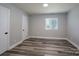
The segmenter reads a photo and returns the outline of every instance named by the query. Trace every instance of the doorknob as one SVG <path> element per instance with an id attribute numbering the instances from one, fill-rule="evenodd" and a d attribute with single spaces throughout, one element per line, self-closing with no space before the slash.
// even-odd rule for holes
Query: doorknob
<path id="1" fill-rule="evenodd" d="M 23 30 L 24 32 L 24 29 Z"/>
<path id="2" fill-rule="evenodd" d="M 8 34 L 8 32 L 5 32 L 5 34 Z"/>

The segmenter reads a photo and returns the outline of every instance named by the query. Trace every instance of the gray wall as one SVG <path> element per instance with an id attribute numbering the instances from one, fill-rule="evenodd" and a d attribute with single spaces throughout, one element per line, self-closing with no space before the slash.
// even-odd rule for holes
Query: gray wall
<path id="1" fill-rule="evenodd" d="M 59 14 L 52 14 L 46 15 L 42 14 L 38 15 L 40 14 L 36 15 L 32 15 L 28 17 L 30 17 L 29 20 L 29 36 L 36 36 L 47 37 L 51 37 L 64 38 L 66 37 L 66 31 L 67 33 L 66 28 L 67 22 L 66 24 L 67 20 L 67 14 L 65 13 L 61 13 Z M 58 19 L 58 30 L 45 30 L 45 19 L 48 18 L 52 18 L 53 17 L 57 17 Z"/>
<path id="2" fill-rule="evenodd" d="M 70 40 L 76 44 L 78 47 L 79 45 L 79 7 L 77 7 L 71 10 L 70 11 L 68 14 L 68 36 L 69 40 Z"/>
<path id="3" fill-rule="evenodd" d="M 1 5 L 10 9 L 10 44 L 9 45 L 11 46 L 22 40 L 22 18 L 24 13 L 25 15 L 25 12 L 24 12 L 11 4 L 0 4 Z M 28 17 L 28 16 L 27 15 L 27 17 Z"/>

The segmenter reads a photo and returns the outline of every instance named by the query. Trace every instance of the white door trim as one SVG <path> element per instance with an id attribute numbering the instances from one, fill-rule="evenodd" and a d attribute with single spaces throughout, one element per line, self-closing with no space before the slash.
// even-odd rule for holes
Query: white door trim
<path id="1" fill-rule="evenodd" d="M 9 31 L 8 35 L 9 39 L 8 37 L 8 47 L 7 51 L 9 49 L 10 45 L 10 9 L 8 7 L 9 11 L 9 18 L 8 29 L 8 33 Z"/>

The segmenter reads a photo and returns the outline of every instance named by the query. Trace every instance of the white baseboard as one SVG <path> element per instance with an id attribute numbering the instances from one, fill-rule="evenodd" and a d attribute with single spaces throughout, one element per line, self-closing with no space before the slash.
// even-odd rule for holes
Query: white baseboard
<path id="1" fill-rule="evenodd" d="M 26 39 L 24 40 L 31 38 L 29 37 L 30 36 L 26 37 Z"/>
<path id="2" fill-rule="evenodd" d="M 79 49 L 79 46 L 72 41 L 68 39 L 66 40 L 68 41 L 78 49 Z"/>
<path id="3" fill-rule="evenodd" d="M 23 42 L 25 40 L 22 40 L 16 43 L 10 47 L 9 47 L 8 51 L 9 50 L 15 47 Z"/>
<path id="4" fill-rule="evenodd" d="M 47 37 L 35 36 L 29 36 L 29 38 L 38 38 L 49 39 L 66 39 L 68 38 L 63 38 L 51 37 Z"/>
<path id="5" fill-rule="evenodd" d="M 37 38 L 50 39 L 60 39 L 67 40 L 68 41 L 76 47 L 77 47 L 78 50 L 79 48 L 79 46 L 67 38 L 61 38 L 51 37 L 47 37 L 35 36 L 30 36 L 25 39 L 33 38 Z M 22 40 L 13 45 L 7 50 L 9 50 L 15 47 L 23 42 L 25 40 Z"/>
<path id="6" fill-rule="evenodd" d="M 29 36 L 29 38 L 38 38 L 49 39 L 61 39 L 66 40 L 70 42 L 72 44 L 78 49 L 79 49 L 79 46 L 67 38 L 63 38 L 51 37 L 46 37 L 34 36 Z"/>
<path id="7" fill-rule="evenodd" d="M 24 40 L 22 40 L 16 43 L 7 49 L 9 50 L 15 47 L 23 42 Z M 25 40 L 30 38 L 28 36 Z"/>
<path id="8" fill-rule="evenodd" d="M 46 37 L 34 36 L 29 36 L 25 39 L 34 38 L 38 38 L 49 39 L 68 39 L 66 38 L 62 38 L 50 37 Z M 9 47 L 8 51 L 9 50 L 15 47 L 23 42 L 25 40 L 22 40 L 16 43 L 10 47 Z"/>

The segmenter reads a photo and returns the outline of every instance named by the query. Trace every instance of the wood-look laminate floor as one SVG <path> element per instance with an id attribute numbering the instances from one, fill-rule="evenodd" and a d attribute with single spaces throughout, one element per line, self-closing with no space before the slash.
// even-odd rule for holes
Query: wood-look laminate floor
<path id="1" fill-rule="evenodd" d="M 65 40 L 59 40 L 51 39 L 53 40 L 49 39 L 41 39 L 31 38 L 24 41 L 24 42 L 12 49 L 3 53 L 3 54 L 0 55 L 3 56 L 78 56 L 79 54 L 79 50 L 74 46 L 72 44 Z"/>

